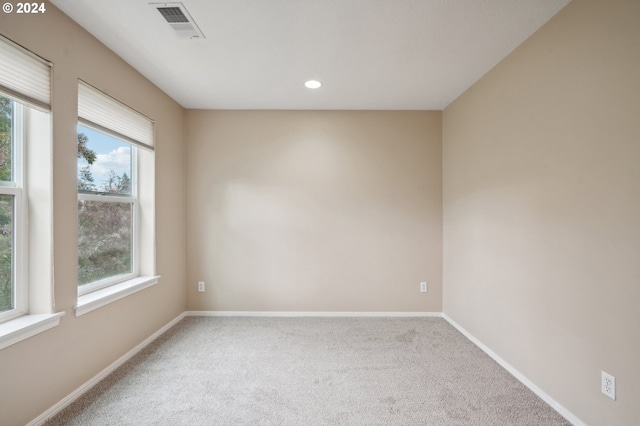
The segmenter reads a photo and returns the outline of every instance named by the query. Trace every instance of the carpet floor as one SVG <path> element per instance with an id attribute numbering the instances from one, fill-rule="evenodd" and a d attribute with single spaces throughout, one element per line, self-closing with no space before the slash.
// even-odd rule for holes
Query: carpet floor
<path id="1" fill-rule="evenodd" d="M 326 318 L 186 317 L 45 424 L 51 425 L 375 425 L 570 425 L 567 421 L 443 319 L 439 318 Z"/>

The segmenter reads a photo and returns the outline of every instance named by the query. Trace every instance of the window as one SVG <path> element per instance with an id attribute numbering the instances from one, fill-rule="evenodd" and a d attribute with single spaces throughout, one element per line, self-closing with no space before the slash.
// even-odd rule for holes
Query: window
<path id="1" fill-rule="evenodd" d="M 26 292 L 23 273 L 24 260 L 23 243 L 25 238 L 24 231 L 21 223 L 24 216 L 23 206 L 22 163 L 23 118 L 22 105 L 4 96 L 0 96 L 0 320 L 7 319 L 24 314 L 26 310 Z"/>
<path id="2" fill-rule="evenodd" d="M 78 86 L 78 127 L 77 142 L 78 148 L 77 171 L 78 213 L 78 302 L 75 315 L 80 315 L 156 283 L 155 266 L 153 126 L 151 120 L 81 80 Z"/>
<path id="3" fill-rule="evenodd" d="M 53 276 L 52 249 L 53 222 L 52 155 L 50 109 L 50 82 L 51 64 L 0 35 L 0 349 L 4 348 L 57 325 L 64 312 L 53 313 Z"/>
<path id="4" fill-rule="evenodd" d="M 138 271 L 135 257 L 137 254 L 136 243 L 139 239 L 135 225 L 138 214 L 136 164 L 137 148 L 126 142 L 86 126 L 78 125 L 78 276 L 79 294 L 83 294 L 138 276 Z"/>

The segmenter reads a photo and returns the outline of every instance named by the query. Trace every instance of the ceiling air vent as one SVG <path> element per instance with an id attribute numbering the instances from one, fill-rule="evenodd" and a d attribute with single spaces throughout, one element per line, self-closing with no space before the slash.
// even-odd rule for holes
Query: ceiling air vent
<path id="1" fill-rule="evenodd" d="M 171 3 L 148 3 L 152 6 L 158 10 L 158 11 L 169 25 L 175 32 L 179 38 L 198 39 L 204 39 L 205 37 L 182 3 L 176 2 Z"/>

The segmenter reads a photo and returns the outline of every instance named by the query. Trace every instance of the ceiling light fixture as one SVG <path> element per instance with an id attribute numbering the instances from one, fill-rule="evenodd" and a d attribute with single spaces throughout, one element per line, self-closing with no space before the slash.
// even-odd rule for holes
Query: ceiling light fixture
<path id="1" fill-rule="evenodd" d="M 304 83 L 305 87 L 309 88 L 310 89 L 317 89 L 321 87 L 322 85 L 323 84 L 319 81 L 315 80 L 309 80 Z"/>

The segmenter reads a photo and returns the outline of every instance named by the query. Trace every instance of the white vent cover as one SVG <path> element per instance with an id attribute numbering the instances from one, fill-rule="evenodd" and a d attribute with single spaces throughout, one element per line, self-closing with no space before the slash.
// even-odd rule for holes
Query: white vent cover
<path id="1" fill-rule="evenodd" d="M 179 38 L 198 39 L 205 39 L 204 35 L 199 28 L 182 3 L 178 2 L 174 2 L 170 3 L 148 3 L 152 6 L 158 10 L 158 11 L 169 25 L 176 33 Z"/>

